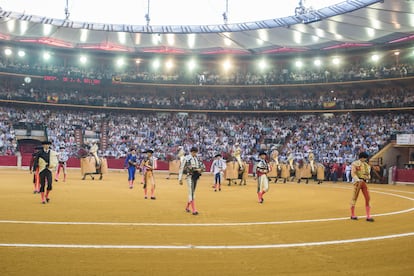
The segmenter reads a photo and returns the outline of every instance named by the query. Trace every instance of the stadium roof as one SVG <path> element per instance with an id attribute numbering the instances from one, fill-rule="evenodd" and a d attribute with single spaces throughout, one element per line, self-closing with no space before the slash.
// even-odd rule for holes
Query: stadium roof
<path id="1" fill-rule="evenodd" d="M 397 44 L 414 40 L 414 0 L 349 0 L 316 10 L 307 10 L 291 16 L 244 23 L 227 23 L 212 25 L 135 25 L 83 22 L 33 15 L 0 9 L 0 40 L 21 43 L 43 44 L 58 47 L 132 53 L 202 54 L 219 54 L 224 53 L 244 55 L 274 53 L 289 53 L 351 48 L 361 48 Z"/>

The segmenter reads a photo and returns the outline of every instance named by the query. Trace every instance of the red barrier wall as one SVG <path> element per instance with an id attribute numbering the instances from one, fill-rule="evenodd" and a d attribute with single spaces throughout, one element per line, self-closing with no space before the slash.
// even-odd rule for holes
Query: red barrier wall
<path id="1" fill-rule="evenodd" d="M 414 183 L 414 169 L 397 169 L 396 172 L 396 179 L 393 181 L 400 182 L 409 182 Z"/>
<path id="2" fill-rule="evenodd" d="M 0 166 L 17 166 L 17 156 L 0 156 Z"/>
<path id="3" fill-rule="evenodd" d="M 108 169 L 123 169 L 125 160 L 124 158 L 121 159 L 109 158 L 107 159 Z M 17 156 L 0 156 L 0 166 L 17 166 Z M 67 162 L 67 166 L 70 168 L 80 168 L 80 159 L 71 157 Z M 157 166 L 156 170 L 167 171 L 169 170 L 169 161 L 157 161 Z M 22 156 L 22 166 L 30 166 L 30 161 L 32 156 L 26 154 Z M 209 161 L 204 162 L 206 167 L 206 171 L 209 172 L 212 163 L 213 162 Z M 253 172 L 252 171 L 252 167 L 249 163 L 249 173 Z"/>
<path id="4" fill-rule="evenodd" d="M 25 154 L 27 155 L 22 155 L 22 166 L 30 166 L 30 162 L 32 157 L 31 153 L 30 155 Z"/>

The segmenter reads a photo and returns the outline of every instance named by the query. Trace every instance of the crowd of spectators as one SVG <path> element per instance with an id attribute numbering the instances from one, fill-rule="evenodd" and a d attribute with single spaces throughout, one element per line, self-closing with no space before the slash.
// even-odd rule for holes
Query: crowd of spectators
<path id="1" fill-rule="evenodd" d="M 319 162 L 337 162 L 341 163 L 353 161 L 361 150 L 372 154 L 378 152 L 396 133 L 414 133 L 414 114 L 397 112 L 356 114 L 356 113 L 327 114 L 253 115 L 216 115 L 200 113 L 194 114 L 117 111 L 109 112 L 62 109 L 52 108 L 48 109 L 8 107 L 0 107 L 0 155 L 15 155 L 17 150 L 17 142 L 13 126 L 20 122 L 32 122 L 46 125 L 48 139 L 52 141 L 55 148 L 64 145 L 72 156 L 76 156 L 79 149 L 75 137 L 75 129 L 81 129 L 83 133 L 95 133 L 99 140 L 105 135 L 108 142 L 105 149 L 101 145 L 100 154 L 109 158 L 124 158 L 131 146 L 143 151 L 149 148 L 153 149 L 157 158 L 161 160 L 170 160 L 176 158 L 178 146 L 183 146 L 187 151 L 193 146 L 199 147 L 201 157 L 205 160 L 211 160 L 215 154 L 220 153 L 226 157 L 230 157 L 235 143 L 239 143 L 243 153 L 242 159 L 249 161 L 256 157 L 259 150 L 269 150 L 276 146 L 280 152 L 281 161 L 286 161 L 289 150 L 299 159 L 306 158 L 310 150 L 314 152 Z"/>
<path id="2" fill-rule="evenodd" d="M 109 90 L 105 93 L 98 93 L 94 90 L 79 91 L 69 87 L 59 90 L 36 88 L 27 89 L 23 86 L 11 91 L 0 86 L 0 99 L 11 100 L 20 100 L 34 102 L 54 102 L 60 104 L 69 104 L 116 107 L 163 109 L 202 110 L 309 110 L 336 109 L 356 109 L 409 107 L 414 105 L 414 84 L 408 85 L 396 85 L 381 87 L 371 87 L 367 85 L 357 88 L 345 88 L 324 92 L 308 89 L 304 91 L 294 91 L 286 90 L 265 92 L 261 91 L 235 93 L 211 93 L 207 95 L 199 93 L 171 92 L 164 93 L 150 92 L 122 93 L 118 92 L 115 94 Z"/>
<path id="3" fill-rule="evenodd" d="M 92 133 L 100 141 L 104 135 L 108 142 L 101 150 L 100 154 L 109 158 L 123 158 L 132 146 L 142 150 L 152 148 L 160 160 L 174 159 L 179 145 L 187 150 L 193 146 L 197 146 L 203 159 L 210 160 L 217 152 L 229 157 L 236 142 L 242 147 L 243 159 L 248 161 L 255 157 L 260 150 L 269 150 L 273 145 L 279 149 L 282 162 L 286 159 L 289 151 L 293 152 L 297 159 L 307 158 L 309 151 L 313 151 L 320 162 L 334 162 L 345 163 L 353 160 L 362 149 L 374 154 L 388 142 L 391 136 L 397 133 L 414 133 L 413 113 L 391 112 L 336 113 L 329 116 L 325 114 L 271 113 L 265 115 L 259 111 L 298 110 L 359 109 L 412 107 L 414 103 L 414 88 L 412 84 L 394 82 L 387 86 L 365 84 L 346 86 L 339 86 L 339 90 L 322 92 L 315 89 L 295 89 L 290 88 L 264 89 L 252 87 L 241 93 L 197 93 L 154 91 L 144 91 L 113 94 L 102 85 L 100 93 L 86 89 L 77 90 L 72 86 L 66 85 L 59 90 L 43 85 L 38 87 L 31 85 L 10 88 L 0 87 L 0 99 L 36 102 L 50 102 L 62 104 L 61 108 L 54 106 L 38 108 L 32 107 L 23 109 L 17 106 L 0 107 L 0 155 L 15 155 L 18 149 L 14 127 L 17 123 L 45 124 L 47 135 L 57 149 L 64 144 L 71 156 L 76 156 L 80 146 L 75 138 L 75 130 L 81 130 L 84 135 Z M 161 75 L 134 68 L 119 72 L 108 69 L 86 69 L 76 66 L 64 66 L 14 63 L 9 61 L 0 60 L 0 71 L 24 74 L 66 76 L 112 81 L 115 76 L 125 81 L 168 83 L 212 84 L 251 85 L 340 81 L 397 77 L 405 77 L 413 74 L 413 67 L 407 64 L 396 66 L 345 66 L 335 70 L 299 71 L 285 69 L 259 74 L 251 72 L 234 72 L 225 76 L 207 71 L 190 76 L 180 73 Z M 210 114 L 201 110 L 250 110 L 258 113 L 232 115 L 233 113 Z M 140 110 L 120 111 L 116 107 L 160 109 L 166 112 L 154 112 Z M 85 105 L 115 107 L 104 111 L 89 109 Z M 81 109 L 71 109 L 63 104 L 84 105 Z M 201 112 L 167 112 L 172 109 L 197 111 Z"/>
<path id="4" fill-rule="evenodd" d="M 191 73 L 184 71 L 185 66 L 178 66 L 178 69 L 167 72 L 159 72 L 151 69 L 150 64 L 137 66 L 137 64 L 120 68 L 107 65 L 89 65 L 81 66 L 74 64 L 65 65 L 47 62 L 40 63 L 21 60 L 5 59 L 0 59 L 0 71 L 30 75 L 68 77 L 75 78 L 86 78 L 111 81 L 115 79 L 120 81 L 145 83 L 174 84 L 213 85 L 257 85 L 292 84 L 338 82 L 406 77 L 414 75 L 414 68 L 411 61 L 396 63 L 394 62 L 385 62 L 381 64 L 356 62 L 352 63 L 346 62 L 340 66 L 330 66 L 301 68 L 291 67 L 285 64 L 275 64 L 273 68 L 264 71 L 249 69 L 249 66 L 241 65 L 227 72 L 221 71 L 217 68 L 208 68 L 212 65 Z"/>

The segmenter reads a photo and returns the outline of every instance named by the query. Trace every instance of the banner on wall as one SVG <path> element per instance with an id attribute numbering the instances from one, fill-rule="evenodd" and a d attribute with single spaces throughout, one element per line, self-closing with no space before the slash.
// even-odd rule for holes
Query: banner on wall
<path id="1" fill-rule="evenodd" d="M 48 95 L 47 98 L 47 102 L 50 103 L 58 103 L 59 99 L 59 97 L 57 96 L 52 96 Z"/>
<path id="2" fill-rule="evenodd" d="M 331 108 L 336 108 L 336 103 L 335 101 L 332 101 L 328 102 L 323 102 L 323 107 L 328 109 Z"/>
<path id="3" fill-rule="evenodd" d="M 414 134 L 397 134 L 396 144 L 399 145 L 414 145 Z"/>

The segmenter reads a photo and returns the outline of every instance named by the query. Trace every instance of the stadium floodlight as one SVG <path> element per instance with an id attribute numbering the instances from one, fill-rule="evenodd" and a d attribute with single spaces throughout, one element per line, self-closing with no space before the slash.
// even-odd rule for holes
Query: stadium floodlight
<path id="1" fill-rule="evenodd" d="M 229 60 L 225 60 L 223 63 L 223 69 L 226 71 L 230 70 L 231 66 L 232 68 L 231 61 Z"/>
<path id="2" fill-rule="evenodd" d="M 48 60 L 49 60 L 51 56 L 49 52 L 45 52 L 43 55 L 43 59 L 47 61 Z"/>
<path id="3" fill-rule="evenodd" d="M 335 57 L 332 59 L 332 63 L 335 65 L 339 65 L 340 63 L 340 59 L 337 57 Z"/>
<path id="4" fill-rule="evenodd" d="M 12 55 L 12 50 L 10 48 L 6 48 L 4 51 L 5 55 L 8 56 Z"/>
<path id="5" fill-rule="evenodd" d="M 81 56 L 80 56 L 79 60 L 81 64 L 86 64 L 87 62 L 87 57 L 83 55 Z"/>
<path id="6" fill-rule="evenodd" d="M 157 59 L 153 61 L 152 64 L 153 69 L 156 70 L 160 67 L 160 61 Z"/>
<path id="7" fill-rule="evenodd" d="M 314 65 L 318 67 L 319 67 L 323 64 L 322 63 L 320 59 L 315 59 L 314 61 Z"/>
<path id="8" fill-rule="evenodd" d="M 299 60 L 298 60 L 295 62 L 295 66 L 298 68 L 302 68 L 303 66 L 303 62 Z"/>
<path id="9" fill-rule="evenodd" d="M 307 14 L 312 12 L 315 10 L 310 6 L 306 6 L 305 3 L 307 1 L 303 0 L 299 0 L 298 5 L 299 6 L 295 7 L 294 12 L 295 16 L 299 16 Z"/>
<path id="10" fill-rule="evenodd" d="M 193 59 L 192 59 L 188 61 L 187 65 L 190 72 L 194 70 L 196 67 L 196 61 Z"/>
<path id="11" fill-rule="evenodd" d="M 165 65 L 167 69 L 168 70 L 172 69 L 174 66 L 174 64 L 172 60 L 167 60 L 169 61 L 166 61 Z"/>
<path id="12" fill-rule="evenodd" d="M 119 67 L 123 66 L 125 63 L 125 62 L 123 58 L 118 58 L 116 61 L 116 65 Z"/>
<path id="13" fill-rule="evenodd" d="M 379 59 L 380 58 L 378 54 L 374 54 L 371 56 L 371 60 L 374 62 L 377 62 Z"/>
<path id="14" fill-rule="evenodd" d="M 26 55 L 25 51 L 21 50 L 18 51 L 18 56 L 20 57 L 24 57 Z"/>
<path id="15" fill-rule="evenodd" d="M 258 61 L 258 66 L 261 71 L 263 71 L 267 69 L 268 65 L 265 59 L 262 59 Z"/>
<path id="16" fill-rule="evenodd" d="M 226 8 L 224 12 L 222 14 L 224 24 L 227 24 L 228 22 L 228 17 L 229 9 L 228 0 L 226 0 Z"/>
<path id="17" fill-rule="evenodd" d="M 144 17 L 145 17 L 145 19 L 148 27 L 150 24 L 150 20 L 151 22 L 150 15 L 150 0 L 147 0 L 147 12 Z"/>
<path id="18" fill-rule="evenodd" d="M 65 13 L 65 19 L 68 20 L 70 16 L 69 4 L 69 0 L 66 0 L 66 3 L 64 11 Z"/>

